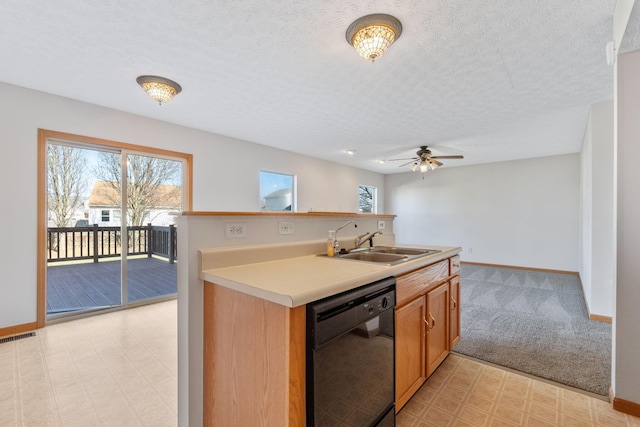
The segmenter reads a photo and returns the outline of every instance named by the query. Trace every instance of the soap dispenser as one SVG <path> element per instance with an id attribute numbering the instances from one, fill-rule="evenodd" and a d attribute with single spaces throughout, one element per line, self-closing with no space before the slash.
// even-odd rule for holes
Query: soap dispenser
<path id="1" fill-rule="evenodd" d="M 335 248 L 334 244 L 335 240 L 335 231 L 331 230 L 330 229 L 329 234 L 327 241 L 327 256 L 331 257 L 335 256 Z"/>

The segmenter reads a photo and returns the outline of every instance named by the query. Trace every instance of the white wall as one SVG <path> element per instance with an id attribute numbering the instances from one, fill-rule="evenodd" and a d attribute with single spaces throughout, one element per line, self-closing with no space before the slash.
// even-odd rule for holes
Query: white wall
<path id="1" fill-rule="evenodd" d="M 460 167 L 445 167 L 426 173 L 423 181 L 422 174 L 414 172 L 385 176 L 385 185 L 387 199 L 385 203 L 388 211 L 398 215 L 394 225 L 396 240 L 401 243 L 417 243 L 463 247 L 461 258 L 466 261 L 571 271 L 578 271 L 579 237 L 579 154 L 539 158 Z"/>
<path id="2" fill-rule="evenodd" d="M 592 247 L 593 243 L 592 232 L 592 214 L 593 206 L 592 195 L 593 191 L 592 174 L 593 159 L 592 126 L 592 116 L 593 112 L 591 112 L 585 131 L 580 156 L 580 210 L 581 214 L 580 223 L 580 251 L 579 272 L 585 298 L 587 305 L 591 306 L 592 276 Z"/>
<path id="3" fill-rule="evenodd" d="M 259 169 L 264 169 L 298 175 L 298 211 L 316 210 L 345 211 L 358 212 L 358 185 L 365 184 L 377 187 L 380 194 L 379 200 L 384 200 L 384 179 L 381 175 L 217 135 L 14 86 L 0 83 L 0 131 L 3 154 L 0 164 L 0 198 L 2 205 L 0 228 L 3 243 L 0 250 L 0 328 L 34 322 L 36 318 L 36 262 L 37 132 L 39 128 L 189 153 L 194 155 L 193 194 L 193 210 L 216 211 L 257 211 L 259 207 Z M 386 210 L 380 203 L 378 207 L 380 214 Z M 151 101 L 148 108 L 160 108 Z"/>
<path id="4" fill-rule="evenodd" d="M 640 162 L 640 109 L 640 78 L 640 49 L 632 52 L 618 56 L 616 101 L 617 129 L 617 277 L 613 326 L 614 341 L 613 366 L 613 386 L 615 397 L 640 404 L 640 369 L 637 364 L 640 359 L 640 273 L 640 170 L 638 166 Z"/>
<path id="5" fill-rule="evenodd" d="M 613 101 L 605 101 L 593 105 L 586 128 L 581 154 L 581 244 L 580 275 L 586 300 L 590 314 L 613 317 L 613 302 L 615 270 L 615 257 L 614 156 L 614 138 Z"/>

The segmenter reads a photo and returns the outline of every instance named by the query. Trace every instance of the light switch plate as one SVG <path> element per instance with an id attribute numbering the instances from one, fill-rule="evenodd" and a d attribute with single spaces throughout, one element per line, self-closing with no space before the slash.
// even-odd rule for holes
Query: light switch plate
<path id="1" fill-rule="evenodd" d="M 383 220 L 379 220 L 378 223 L 378 229 L 381 230 L 385 229 L 385 221 Z"/>

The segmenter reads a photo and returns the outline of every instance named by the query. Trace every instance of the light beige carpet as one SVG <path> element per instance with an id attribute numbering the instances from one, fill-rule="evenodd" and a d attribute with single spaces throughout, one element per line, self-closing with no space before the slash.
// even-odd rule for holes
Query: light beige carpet
<path id="1" fill-rule="evenodd" d="M 461 340 L 455 351 L 459 353 L 601 395 L 607 395 L 610 385 L 611 359 L 611 324 L 589 320 L 579 279 L 576 275 L 551 273 L 463 264 L 461 272 Z"/>

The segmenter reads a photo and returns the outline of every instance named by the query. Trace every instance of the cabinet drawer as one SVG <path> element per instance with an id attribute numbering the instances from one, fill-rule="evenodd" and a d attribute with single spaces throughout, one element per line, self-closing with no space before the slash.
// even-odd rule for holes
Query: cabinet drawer
<path id="1" fill-rule="evenodd" d="M 457 255 L 453 257 L 452 256 L 449 260 L 450 266 L 450 275 L 454 275 L 459 274 L 460 268 L 460 257 L 461 256 Z"/>
<path id="2" fill-rule="evenodd" d="M 397 277 L 396 291 L 397 305 L 407 302 L 410 298 L 425 292 L 429 287 L 445 280 L 449 275 L 449 260 L 444 260 L 439 262 L 407 274 Z"/>

